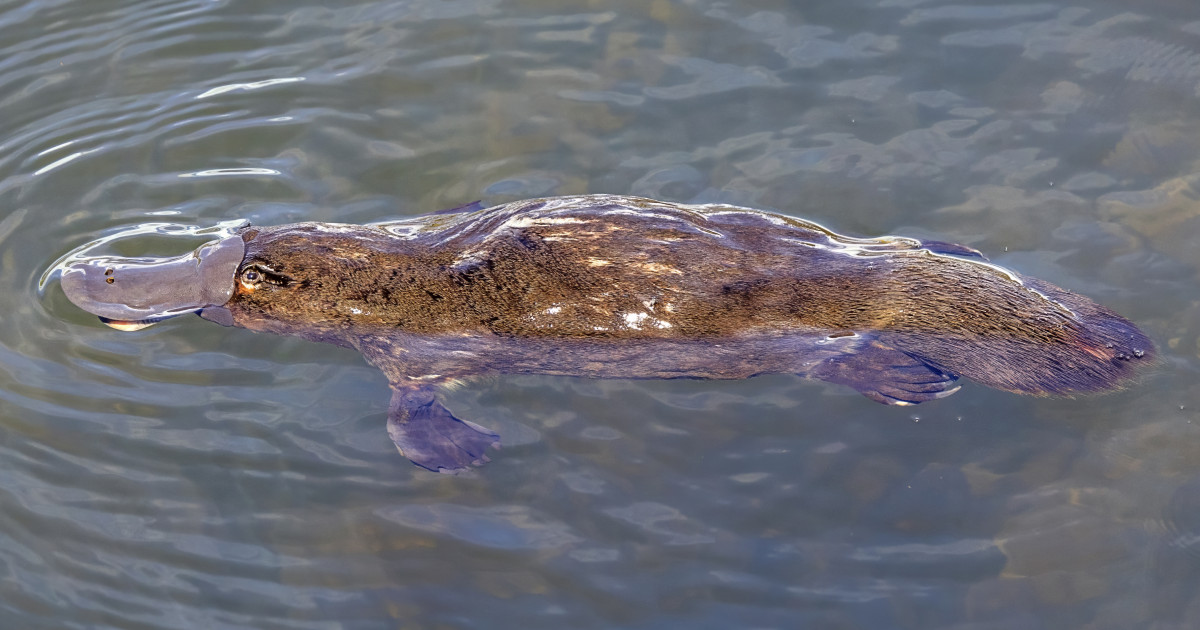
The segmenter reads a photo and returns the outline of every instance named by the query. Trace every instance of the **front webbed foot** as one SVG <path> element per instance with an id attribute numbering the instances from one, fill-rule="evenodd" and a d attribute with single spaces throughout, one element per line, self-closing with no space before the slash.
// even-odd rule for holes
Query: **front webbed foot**
<path id="1" fill-rule="evenodd" d="M 888 405 L 911 405 L 949 396 L 960 388 L 953 385 L 959 378 L 900 350 L 872 341 L 868 346 L 854 353 L 835 357 L 826 360 L 810 373 L 811 377 L 852 387 L 872 400 Z"/>
<path id="2" fill-rule="evenodd" d="M 490 447 L 499 447 L 500 439 L 498 435 L 472 423 L 456 418 L 438 401 L 431 390 L 420 388 L 394 388 L 387 425 L 389 435 L 401 454 L 419 466 L 435 472 L 456 473 L 490 461 L 484 452 Z"/>

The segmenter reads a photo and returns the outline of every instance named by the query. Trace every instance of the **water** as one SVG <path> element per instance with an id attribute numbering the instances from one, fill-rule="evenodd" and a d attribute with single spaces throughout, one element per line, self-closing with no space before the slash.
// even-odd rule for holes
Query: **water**
<path id="1" fill-rule="evenodd" d="M 1200 260 L 1200 13 L 1189 0 L 955 4 L 937 0 L 601 2 L 466 0 L 300 4 L 292 2 L 41 0 L 0 3 L 0 313 L 0 616 L 13 628 L 1005 628 L 1180 629 L 1200 626 L 1200 296 L 1196 273 Z M 189 316 L 129 334 L 106 328 L 68 303 L 55 283 L 38 290 L 43 271 L 75 246 L 141 226 L 176 225 L 106 246 L 119 255 L 177 255 L 199 244 L 187 231 L 237 222 L 378 221 L 471 203 L 585 192 L 634 193 L 676 201 L 726 201 L 787 212 L 857 236 L 893 233 L 964 243 L 1017 270 L 1087 294 L 1138 322 L 1159 343 L 1163 361 L 1126 392 L 1071 400 L 1023 398 L 974 386 L 913 412 L 883 407 L 842 389 L 782 376 L 718 383 L 507 377 L 469 385 L 448 396 L 449 407 L 502 433 L 507 447 L 475 475 L 449 478 L 422 472 L 394 452 L 384 429 L 388 391 L 383 377 L 350 351 L 220 327 Z"/>

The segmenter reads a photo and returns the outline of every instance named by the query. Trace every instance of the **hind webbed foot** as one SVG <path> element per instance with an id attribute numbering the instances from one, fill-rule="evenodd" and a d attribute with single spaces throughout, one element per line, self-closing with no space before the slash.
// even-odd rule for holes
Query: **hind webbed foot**
<path id="1" fill-rule="evenodd" d="M 954 385 L 958 377 L 928 364 L 909 354 L 878 342 L 873 342 L 866 347 L 852 354 L 843 355 L 827 359 L 808 375 L 814 378 L 849 386 L 876 402 L 892 405 L 912 405 L 949 396 L 958 390 L 959 386 Z"/>

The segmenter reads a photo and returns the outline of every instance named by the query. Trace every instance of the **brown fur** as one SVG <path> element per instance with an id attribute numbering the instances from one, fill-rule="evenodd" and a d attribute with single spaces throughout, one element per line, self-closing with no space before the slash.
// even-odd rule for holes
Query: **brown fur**
<path id="1" fill-rule="evenodd" d="M 501 338 L 603 344 L 655 340 L 723 342 L 786 334 L 836 337 L 854 332 L 936 368 L 1006 390 L 1035 394 L 1065 394 L 1116 387 L 1155 354 L 1153 344 L 1129 322 L 1086 298 L 991 265 L 961 246 L 923 246 L 910 238 L 852 239 L 801 220 L 730 206 L 682 206 L 629 197 L 587 196 L 519 202 L 482 211 L 430 216 L 383 226 L 304 224 L 250 229 L 243 234 L 247 251 L 238 277 L 254 268 L 265 280 L 242 282 L 227 305 L 235 325 L 359 347 L 361 338 L 396 333 L 443 337 Z M 628 376 L 649 375 L 634 365 Z"/>

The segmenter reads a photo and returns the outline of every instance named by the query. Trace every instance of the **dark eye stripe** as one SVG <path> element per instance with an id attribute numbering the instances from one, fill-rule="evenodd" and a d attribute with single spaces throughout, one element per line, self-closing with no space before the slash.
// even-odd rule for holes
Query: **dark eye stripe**
<path id="1" fill-rule="evenodd" d="M 279 286 L 285 286 L 293 279 L 289 276 L 275 272 L 260 265 L 255 265 L 242 271 L 242 281 L 255 284 L 263 282 Z"/>

